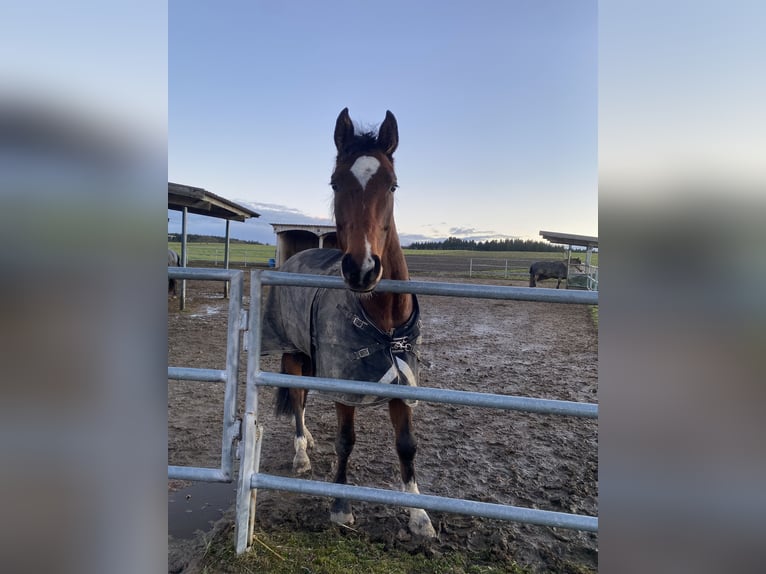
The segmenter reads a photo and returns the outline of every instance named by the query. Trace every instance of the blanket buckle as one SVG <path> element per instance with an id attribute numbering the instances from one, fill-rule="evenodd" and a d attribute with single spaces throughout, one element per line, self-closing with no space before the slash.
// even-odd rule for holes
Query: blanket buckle
<path id="1" fill-rule="evenodd" d="M 391 349 L 393 353 L 402 352 L 407 352 L 412 351 L 413 345 L 409 342 L 407 337 L 402 337 L 391 340 Z"/>

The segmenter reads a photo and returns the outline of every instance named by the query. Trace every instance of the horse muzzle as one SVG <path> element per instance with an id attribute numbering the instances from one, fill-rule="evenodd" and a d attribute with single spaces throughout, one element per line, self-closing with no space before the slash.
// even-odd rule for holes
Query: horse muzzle
<path id="1" fill-rule="evenodd" d="M 343 257 L 341 263 L 341 274 L 348 287 L 353 291 L 360 292 L 368 292 L 374 289 L 380 281 L 382 274 L 382 267 L 380 258 L 376 255 L 371 255 L 365 258 L 361 264 L 356 261 L 352 255 L 347 253 Z"/>

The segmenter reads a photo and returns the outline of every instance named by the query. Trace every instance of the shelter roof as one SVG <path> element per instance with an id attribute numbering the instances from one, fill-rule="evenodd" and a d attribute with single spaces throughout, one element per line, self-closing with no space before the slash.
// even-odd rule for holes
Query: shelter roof
<path id="1" fill-rule="evenodd" d="M 260 217 L 260 214 L 202 188 L 168 182 L 168 209 L 182 211 L 185 206 L 190 213 L 229 220 L 243 221 L 252 217 Z"/>
<path id="2" fill-rule="evenodd" d="M 597 248 L 599 243 L 598 237 L 579 235 L 567 233 L 541 230 L 538 234 L 552 243 L 570 245 L 582 246 L 588 248 Z"/>
<path id="3" fill-rule="evenodd" d="M 277 234 L 278 233 L 285 231 L 301 230 L 312 231 L 317 234 L 324 234 L 336 231 L 336 226 L 334 225 L 317 224 L 309 223 L 297 223 L 293 224 L 287 223 L 271 223 L 272 226 Z"/>

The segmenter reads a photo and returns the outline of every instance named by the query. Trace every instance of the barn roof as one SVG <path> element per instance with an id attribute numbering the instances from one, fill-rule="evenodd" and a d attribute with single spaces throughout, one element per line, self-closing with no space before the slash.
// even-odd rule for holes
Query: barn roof
<path id="1" fill-rule="evenodd" d="M 168 182 L 168 209 L 182 211 L 185 206 L 189 213 L 224 219 L 244 222 L 247 218 L 260 217 L 259 213 L 215 194 L 202 188 Z"/>
<path id="2" fill-rule="evenodd" d="M 303 230 L 312 232 L 318 235 L 324 234 L 336 231 L 336 226 L 333 224 L 330 225 L 326 224 L 302 223 L 271 223 L 272 226 L 276 234 L 286 231 Z"/>
<path id="3" fill-rule="evenodd" d="M 598 248 L 599 241 L 598 237 L 579 235 L 567 233 L 551 231 L 540 231 L 539 235 L 552 243 L 570 245 L 582 246 L 588 248 Z"/>

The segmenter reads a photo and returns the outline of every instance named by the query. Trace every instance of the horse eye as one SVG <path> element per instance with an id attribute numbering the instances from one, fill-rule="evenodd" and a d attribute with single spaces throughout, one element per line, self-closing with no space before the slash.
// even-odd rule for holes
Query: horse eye
<path id="1" fill-rule="evenodd" d="M 339 191 L 338 190 L 338 188 L 337 184 L 332 183 L 331 186 L 332 190 L 335 192 Z"/>
<path id="2" fill-rule="evenodd" d="M 395 183 L 391 185 L 390 190 L 393 194 L 398 187 L 398 184 L 396 183 Z"/>

